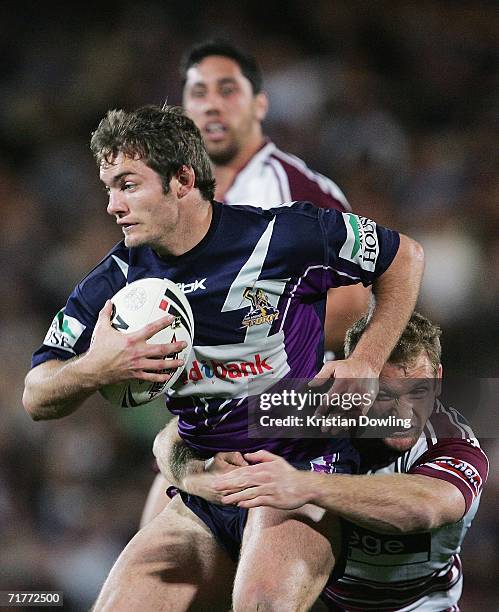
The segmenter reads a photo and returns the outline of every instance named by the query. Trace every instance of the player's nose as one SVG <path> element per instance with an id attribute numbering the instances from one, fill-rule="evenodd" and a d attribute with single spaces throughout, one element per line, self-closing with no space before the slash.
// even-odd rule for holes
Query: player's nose
<path id="1" fill-rule="evenodd" d="M 204 111 L 207 113 L 218 113 L 221 108 L 221 96 L 215 91 L 208 91 L 204 98 Z"/>
<path id="2" fill-rule="evenodd" d="M 414 412 L 414 406 L 412 401 L 408 398 L 403 396 L 399 397 L 394 406 L 394 415 L 399 418 L 404 419 L 412 419 Z"/>
<path id="3" fill-rule="evenodd" d="M 121 190 L 111 190 L 109 194 L 107 209 L 107 213 L 111 215 L 115 215 L 121 212 L 125 212 L 127 210 Z"/>

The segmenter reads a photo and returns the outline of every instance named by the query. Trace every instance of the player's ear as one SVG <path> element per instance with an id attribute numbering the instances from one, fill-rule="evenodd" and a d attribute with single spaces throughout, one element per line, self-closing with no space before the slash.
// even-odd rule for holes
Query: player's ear
<path id="1" fill-rule="evenodd" d="M 442 379 L 443 369 L 442 364 L 439 364 L 436 376 L 436 397 L 439 397 L 441 393 L 442 387 Z"/>
<path id="2" fill-rule="evenodd" d="M 195 180 L 195 175 L 194 170 L 190 167 L 183 164 L 177 172 L 174 178 L 176 179 L 176 189 L 177 197 L 181 198 L 187 195 L 194 188 Z"/>
<path id="3" fill-rule="evenodd" d="M 269 103 L 267 95 L 265 92 L 259 92 L 255 97 L 255 107 L 256 117 L 261 123 L 265 118 L 268 111 Z"/>

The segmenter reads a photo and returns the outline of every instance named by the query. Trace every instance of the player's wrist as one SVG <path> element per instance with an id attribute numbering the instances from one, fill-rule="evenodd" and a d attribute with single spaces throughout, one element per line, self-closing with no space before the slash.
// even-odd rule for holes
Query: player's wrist
<path id="1" fill-rule="evenodd" d="M 105 374 L 105 370 L 97 364 L 95 362 L 91 353 L 87 352 L 73 361 L 72 368 L 80 386 L 85 390 L 92 391 L 96 391 L 108 383 Z"/>

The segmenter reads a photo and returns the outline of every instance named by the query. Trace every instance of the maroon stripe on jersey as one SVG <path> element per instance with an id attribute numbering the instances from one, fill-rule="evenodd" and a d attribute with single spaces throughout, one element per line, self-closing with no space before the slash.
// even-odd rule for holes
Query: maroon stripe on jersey
<path id="1" fill-rule="evenodd" d="M 447 439 L 438 442 L 427 451 L 421 455 L 410 469 L 408 473 L 420 474 L 444 480 L 456 486 L 464 496 L 466 505 L 466 512 L 468 511 L 476 496 L 480 493 L 488 475 L 488 461 L 484 452 L 472 442 L 467 440 Z"/>
<path id="2" fill-rule="evenodd" d="M 448 591 L 459 582 L 462 576 L 462 570 L 459 557 L 455 555 L 453 564 L 442 576 L 434 575 L 425 578 L 393 583 L 377 583 L 363 579 L 345 578 L 325 588 L 323 592 L 323 599 L 327 601 L 329 605 L 335 604 L 337 608 L 330 607 L 329 609 L 346 610 L 350 612 L 361 612 L 371 610 L 376 610 L 386 612 L 394 612 L 417 601 L 421 598 L 435 592 Z"/>
<path id="3" fill-rule="evenodd" d="M 309 201 L 321 208 L 331 208 L 339 210 L 343 212 L 347 210 L 343 203 L 330 193 L 323 190 L 320 186 L 317 180 L 308 177 L 298 168 L 281 157 L 273 154 L 270 158 L 276 160 L 283 168 L 288 178 L 289 184 L 289 190 L 292 195 L 293 201 Z"/>

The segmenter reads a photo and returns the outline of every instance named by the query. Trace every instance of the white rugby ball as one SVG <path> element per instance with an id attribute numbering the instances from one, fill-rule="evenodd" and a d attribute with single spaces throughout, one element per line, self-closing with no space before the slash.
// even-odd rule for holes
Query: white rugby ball
<path id="1" fill-rule="evenodd" d="M 114 328 L 124 333 L 131 333 L 168 314 L 175 316 L 173 323 L 150 338 L 147 343 L 163 344 L 182 340 L 187 343 L 186 348 L 170 358 L 183 359 L 186 364 L 192 348 L 194 333 L 194 322 L 191 307 L 186 297 L 177 285 L 168 279 L 144 278 L 130 283 L 117 292 L 112 298 L 113 312 L 111 322 Z M 176 369 L 170 379 L 164 383 L 136 380 L 132 380 L 105 386 L 100 389 L 100 393 L 112 404 L 123 407 L 133 407 L 148 403 L 171 387 L 179 378 L 185 366 Z"/>

